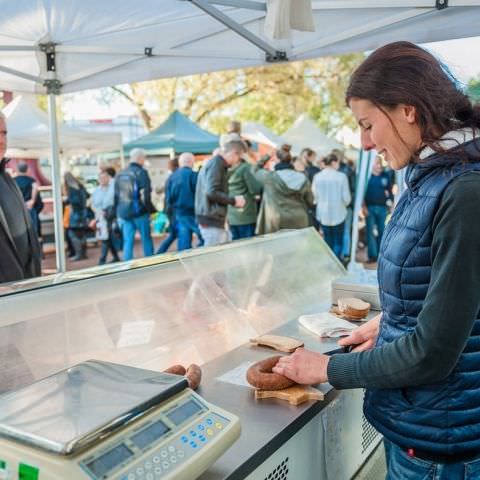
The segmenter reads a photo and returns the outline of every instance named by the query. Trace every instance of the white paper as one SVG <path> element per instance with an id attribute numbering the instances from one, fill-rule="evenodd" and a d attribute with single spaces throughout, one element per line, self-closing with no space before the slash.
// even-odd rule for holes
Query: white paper
<path id="1" fill-rule="evenodd" d="M 246 377 L 247 370 L 254 364 L 254 362 L 248 361 L 241 364 L 235 368 L 223 374 L 215 379 L 215 380 L 236 385 L 241 386 L 252 388 L 252 386 L 247 382 Z"/>
<path id="2" fill-rule="evenodd" d="M 137 321 L 135 322 L 123 322 L 121 325 L 121 329 L 119 339 L 117 343 L 117 348 L 129 347 L 130 346 L 144 345 L 149 343 L 155 326 L 155 321 Z"/>

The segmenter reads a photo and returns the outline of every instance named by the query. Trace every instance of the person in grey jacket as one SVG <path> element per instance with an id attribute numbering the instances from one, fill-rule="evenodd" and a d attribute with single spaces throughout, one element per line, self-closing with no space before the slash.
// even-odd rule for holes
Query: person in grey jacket
<path id="1" fill-rule="evenodd" d="M 225 225 L 228 204 L 242 209 L 245 205 L 245 200 L 243 196 L 229 197 L 228 192 L 228 182 L 227 171 L 229 167 L 239 164 L 246 151 L 246 146 L 242 141 L 234 140 L 225 144 L 220 154 L 216 155 L 209 159 L 200 171 L 198 177 L 195 198 L 195 212 L 205 246 L 217 245 L 228 241 L 228 235 Z"/>

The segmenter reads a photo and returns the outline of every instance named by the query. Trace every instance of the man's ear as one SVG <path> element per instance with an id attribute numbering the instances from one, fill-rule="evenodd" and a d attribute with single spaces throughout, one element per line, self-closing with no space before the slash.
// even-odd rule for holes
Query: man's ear
<path id="1" fill-rule="evenodd" d="M 406 121 L 410 124 L 412 124 L 416 122 L 416 107 L 409 105 L 404 105 L 403 107 L 403 111 Z"/>

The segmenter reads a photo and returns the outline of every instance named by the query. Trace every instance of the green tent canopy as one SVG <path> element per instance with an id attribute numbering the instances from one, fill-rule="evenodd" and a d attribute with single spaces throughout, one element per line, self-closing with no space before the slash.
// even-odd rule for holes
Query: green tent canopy
<path id="1" fill-rule="evenodd" d="M 190 152 L 196 154 L 208 154 L 213 152 L 219 145 L 219 137 L 204 130 L 180 112 L 174 111 L 163 124 L 148 134 L 124 145 L 124 150 L 127 155 L 133 148 L 142 148 L 150 155 L 164 155 L 174 153 Z"/>

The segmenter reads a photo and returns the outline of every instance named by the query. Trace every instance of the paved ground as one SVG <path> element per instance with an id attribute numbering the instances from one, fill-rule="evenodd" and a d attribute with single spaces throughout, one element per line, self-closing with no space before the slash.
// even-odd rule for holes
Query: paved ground
<path id="1" fill-rule="evenodd" d="M 82 269 L 95 266 L 96 266 L 100 257 L 100 243 L 88 240 L 87 259 L 85 260 L 73 262 L 69 259 L 67 259 L 67 271 Z M 54 245 L 44 245 L 44 258 L 42 262 L 42 270 L 44 275 L 47 274 L 55 273 L 55 268 L 56 266 Z M 136 258 L 142 257 L 143 253 L 141 243 L 138 238 L 135 243 L 134 254 Z M 154 244 L 154 250 L 156 250 L 165 236 L 165 235 L 153 236 Z M 171 250 L 176 250 L 176 242 L 171 246 Z M 111 260 L 110 253 L 107 261 Z"/>
<path id="2" fill-rule="evenodd" d="M 67 269 L 68 271 L 81 269 L 96 266 L 100 257 L 100 244 L 89 240 L 87 253 L 88 258 L 85 260 L 74 262 L 67 258 Z M 49 244 L 49 245 L 44 246 L 44 259 L 42 264 L 43 275 L 55 273 L 55 265 L 56 267 L 54 245 Z M 376 264 L 365 264 L 366 259 L 366 248 L 358 248 L 356 261 L 364 263 L 366 268 L 376 269 Z M 136 258 L 143 256 L 140 240 L 136 239 L 134 253 Z M 161 235 L 153 236 L 155 250 L 157 249 L 166 234 Z M 171 246 L 170 251 L 176 251 L 176 242 Z"/>

